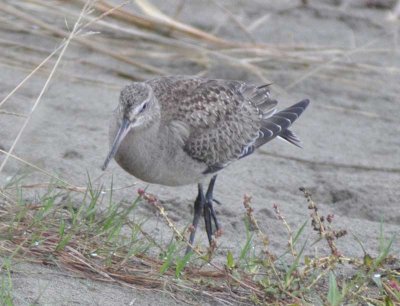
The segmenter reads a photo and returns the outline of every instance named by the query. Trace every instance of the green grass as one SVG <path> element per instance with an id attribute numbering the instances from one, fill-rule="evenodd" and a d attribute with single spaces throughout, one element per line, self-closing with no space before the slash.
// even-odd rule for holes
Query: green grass
<path id="1" fill-rule="evenodd" d="M 277 256 L 268 247 L 268 235 L 259 228 L 249 197 L 245 198 L 243 213 L 245 242 L 241 248 L 229 250 L 224 254 L 214 248 L 204 250 L 197 248 L 185 255 L 187 229 L 179 230 L 169 218 L 156 198 L 142 190 L 131 202 L 113 202 L 113 193 L 94 188 L 89 178 L 86 192 L 70 191 L 54 183 L 32 201 L 24 200 L 24 190 L 20 186 L 22 181 L 15 178 L 4 191 L 9 197 L 0 202 L 0 225 L 2 229 L 0 242 L 1 276 L 0 299 L 4 305 L 13 305 L 12 267 L 15 261 L 35 262 L 39 260 L 48 265 L 67 266 L 70 270 L 94 279 L 115 282 L 121 285 L 133 286 L 176 292 L 186 292 L 191 295 L 201 293 L 220 303 L 248 304 L 301 305 L 323 304 L 332 306 L 348 304 L 393 305 L 400 304 L 399 273 L 395 268 L 400 262 L 389 254 L 395 237 L 385 239 L 381 223 L 380 236 L 376 243 L 378 256 L 374 258 L 369 255 L 360 241 L 354 237 L 364 251 L 364 258 L 350 258 L 340 253 L 334 242 L 343 236 L 344 231 L 335 230 L 333 221 L 320 215 L 309 193 L 304 190 L 312 220 L 305 220 L 294 233 L 277 207 L 275 211 L 288 235 L 288 247 L 284 254 Z M 144 203 L 153 206 L 171 230 L 171 240 L 163 242 L 143 230 L 146 221 L 135 215 L 135 209 Z M 314 241 L 325 240 L 329 255 L 311 258 L 307 256 Z M 317 236 L 304 239 L 304 230 L 310 222 Z M 225 264 L 217 265 L 210 259 L 220 255 L 225 256 Z M 352 272 L 344 277 L 342 272 L 344 268 Z"/>
<path id="2" fill-rule="evenodd" d="M 2 258 L 1 270 L 2 272 L 1 280 L 0 295 L 0 301 L 2 301 L 2 305 L 13 305 L 13 285 L 11 275 L 11 257 Z"/>

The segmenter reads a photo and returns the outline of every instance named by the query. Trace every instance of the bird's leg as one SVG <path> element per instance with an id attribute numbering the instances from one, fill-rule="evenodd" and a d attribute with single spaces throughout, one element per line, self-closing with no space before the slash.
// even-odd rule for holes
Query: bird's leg
<path id="1" fill-rule="evenodd" d="M 199 220 L 200 217 L 203 211 L 204 207 L 206 201 L 204 195 L 202 184 L 198 183 L 198 195 L 194 203 L 194 215 L 193 220 L 192 227 L 189 239 L 189 243 L 192 247 L 194 245 L 193 244 L 198 224 Z M 192 249 L 189 245 L 185 253 L 187 253 Z"/>
<path id="2" fill-rule="evenodd" d="M 206 230 L 208 238 L 210 244 L 211 246 L 212 240 L 212 233 L 213 235 L 211 218 L 212 218 L 215 224 L 215 232 L 219 231 L 220 227 L 217 218 L 213 205 L 214 200 L 216 203 L 220 203 L 219 202 L 213 199 L 213 191 L 217 175 L 214 175 L 211 179 L 207 190 L 205 198 L 204 213 L 204 217 Z"/>

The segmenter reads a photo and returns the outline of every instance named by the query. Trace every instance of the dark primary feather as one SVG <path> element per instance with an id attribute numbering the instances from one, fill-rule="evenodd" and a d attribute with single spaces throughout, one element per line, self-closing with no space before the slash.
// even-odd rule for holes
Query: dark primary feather
<path id="1" fill-rule="evenodd" d="M 295 145 L 301 148 L 300 141 L 294 133 L 288 129 L 299 117 L 307 107 L 309 104 L 309 100 L 305 99 L 279 112 L 268 118 L 264 119 L 261 123 L 259 138 L 256 141 L 240 158 L 250 155 L 255 149 L 265 144 L 278 136 Z"/>

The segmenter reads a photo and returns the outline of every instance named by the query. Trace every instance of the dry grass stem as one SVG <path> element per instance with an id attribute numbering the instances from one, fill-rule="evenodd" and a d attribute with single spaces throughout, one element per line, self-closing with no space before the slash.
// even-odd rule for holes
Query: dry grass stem
<path id="1" fill-rule="evenodd" d="M 291 253 L 293 257 L 297 257 L 297 253 L 294 248 L 293 239 L 293 232 L 291 228 L 282 214 L 277 204 L 274 204 L 273 207 L 275 213 L 278 219 L 279 220 L 283 223 L 284 227 L 285 227 L 288 234 L 288 245 Z"/>
<path id="2" fill-rule="evenodd" d="M 0 148 L 0 153 L 7 155 L 16 160 L 30 167 L 35 170 L 44 174 L 49 177 L 54 179 L 56 181 L 60 182 L 65 185 L 75 189 L 79 189 L 80 188 L 76 186 L 71 183 L 67 182 L 66 180 L 62 179 L 51 173 L 27 161 L 15 155 L 1 149 Z"/>
<path id="3" fill-rule="evenodd" d="M 164 33 L 165 29 L 168 29 L 167 32 L 176 31 L 187 35 L 196 39 L 199 39 L 222 46 L 231 46 L 232 42 L 227 41 L 221 38 L 215 36 L 183 23 L 177 21 L 164 14 L 149 2 L 142 0 L 137 0 L 136 3 L 150 18 L 131 13 L 121 10 L 117 10 L 113 17 L 135 25 L 142 28 L 153 31 Z M 105 1 L 103 1 L 96 4 L 95 9 L 102 11 L 107 11 L 112 6 Z"/>
<path id="4" fill-rule="evenodd" d="M 300 303 L 304 301 L 306 292 L 320 287 L 329 271 L 339 262 L 335 256 L 316 258 L 291 273 L 293 287 L 288 287 L 284 270 L 276 266 L 273 258 L 262 251 L 263 257 L 257 258 L 255 263 L 266 269 L 263 273 L 243 270 L 238 266 L 228 269 L 211 262 L 207 265 L 198 266 L 192 263 L 185 266 L 178 279 L 173 268 L 160 273 L 160 271 L 165 264 L 165 260 L 141 251 L 131 251 L 132 242 L 125 243 L 124 234 L 120 234 L 115 241 L 109 239 L 109 232 L 104 230 L 104 225 L 109 223 L 106 211 L 98 211 L 94 220 L 89 213 L 92 209 L 83 202 L 78 211 L 59 204 L 48 210 L 49 191 L 43 201 L 35 202 L 17 203 L 2 201 L 0 208 L 0 231 L 7 234 L 7 239 L 0 240 L 0 255 L 10 256 L 16 260 L 21 260 L 48 265 L 55 265 L 80 277 L 117 284 L 135 289 L 165 291 L 177 298 L 174 293 L 183 291 L 195 294 L 201 294 L 221 303 L 228 305 L 255 303 Z M 170 219 L 159 201 L 154 195 L 139 190 L 140 197 L 155 207 L 180 242 L 188 243 L 176 226 Z M 121 220 L 132 230 L 138 229 L 141 236 L 134 239 L 139 246 L 148 243 L 155 245 L 160 252 L 165 252 L 165 246 L 154 243 L 154 239 L 142 229 L 140 224 L 133 222 L 125 212 L 121 211 L 119 215 L 127 219 Z M 247 195 L 244 200 L 247 215 L 256 229 L 258 224 L 251 208 L 250 199 Z M 392 299 L 396 301 L 396 283 L 385 282 L 385 288 Z M 362 295 L 369 287 L 363 283 L 351 294 Z M 294 290 L 300 280 L 306 282 L 307 290 L 303 292 Z M 90 199 L 94 199 L 101 191 L 87 190 Z M 355 264 L 355 260 L 341 256 L 341 263 Z M 205 260 L 204 255 L 197 250 L 193 250 L 200 260 Z M 68 225 L 60 232 L 60 219 Z M 392 271 L 381 268 L 384 274 L 391 275 Z M 280 291 L 279 295 L 271 294 L 271 289 Z M 365 298 L 379 300 L 379 296 L 370 296 Z M 76 192 L 80 194 L 80 190 L 67 190 L 66 192 Z M 68 237 L 64 247 L 59 246 Z M 61 199 L 65 199 L 62 195 L 55 193 Z M 127 212 L 131 211 L 128 205 Z"/>
<path id="5" fill-rule="evenodd" d="M 247 216 L 251 226 L 256 230 L 257 235 L 262 243 L 264 247 L 263 250 L 265 254 L 269 254 L 268 248 L 269 242 L 269 240 L 267 236 L 260 228 L 258 224 L 257 220 L 254 215 L 254 210 L 251 205 L 251 196 L 247 195 L 244 195 L 243 204 L 244 208 L 245 206 Z"/>
<path id="6" fill-rule="evenodd" d="M 150 204 L 154 205 L 157 209 L 167 224 L 173 231 L 180 241 L 184 242 L 187 246 L 191 247 L 194 253 L 201 257 L 205 256 L 200 251 L 192 247 L 179 231 L 173 222 L 169 218 L 165 210 L 155 196 L 147 193 L 143 190 L 139 190 L 139 194 Z M 226 274 L 227 277 L 232 279 L 235 282 L 241 285 L 246 288 L 251 289 L 253 292 L 261 294 L 261 291 L 255 287 L 249 284 L 242 281 L 236 277 L 230 274 Z M 219 267 L 210 261 L 209 263 L 211 266 L 221 273 L 225 274 L 225 269 Z M 211 246 L 211 249 L 215 250 L 216 246 Z M 213 251 L 208 251 L 211 252 Z"/>
<path id="7" fill-rule="evenodd" d="M 120 61 L 131 65 L 152 73 L 162 75 L 167 74 L 162 70 L 154 67 L 126 57 L 103 46 L 99 44 L 92 42 L 88 41 L 86 37 L 75 36 L 74 40 L 85 46 L 90 48 L 96 51 L 107 55 L 116 59 Z M 20 11 L 11 6 L 7 5 L 0 8 L 2 10 L 17 17 L 27 21 L 40 27 L 60 37 L 67 37 L 69 36 L 68 32 L 59 29 L 54 26 Z"/>
<path id="8" fill-rule="evenodd" d="M 338 231 L 331 229 L 330 225 L 327 225 L 332 223 L 334 216 L 332 215 L 327 215 L 327 217 L 321 216 L 318 211 L 318 208 L 316 204 L 312 199 L 311 194 L 304 188 L 300 188 L 308 202 L 308 208 L 311 212 L 312 223 L 311 224 L 314 230 L 318 232 L 321 238 L 324 238 L 327 242 L 333 256 L 340 257 L 343 255 L 339 251 L 334 241 L 348 234 L 346 230 L 338 230 Z M 325 219 L 329 223 L 327 224 L 325 223 Z"/>
<path id="9" fill-rule="evenodd" d="M 17 143 L 25 129 L 41 100 L 41 99 L 49 84 L 69 44 L 74 37 L 78 29 L 79 24 L 83 15 L 85 14 L 87 9 L 90 8 L 86 4 L 82 9 L 81 14 L 76 22 L 72 31 L 68 36 L 67 40 L 62 48 L 58 57 L 45 83 L 40 92 L 40 93 L 31 109 L 27 117 L 19 131 L 16 137 L 0 166 L 0 173 L 1 173 L 10 156 L 10 153 L 12 153 Z"/>

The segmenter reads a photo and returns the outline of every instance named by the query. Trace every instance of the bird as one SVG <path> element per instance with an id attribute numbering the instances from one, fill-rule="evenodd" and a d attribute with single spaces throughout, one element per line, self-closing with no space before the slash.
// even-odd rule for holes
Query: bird
<path id="1" fill-rule="evenodd" d="M 307 98 L 281 111 L 277 111 L 277 101 L 271 97 L 269 88 L 271 84 L 257 86 L 243 81 L 219 79 L 211 79 L 192 76 L 163 76 L 141 82 L 135 82 L 123 88 L 120 94 L 118 106 L 114 111 L 110 122 L 109 133 L 110 149 L 102 167 L 103 172 L 113 158 L 126 172 L 148 183 L 170 186 L 197 184 L 198 193 L 194 203 L 194 212 L 187 252 L 192 248 L 200 217 L 203 214 L 208 241 L 212 244 L 213 236 L 221 230 L 213 203 L 219 203 L 213 196 L 214 187 L 218 174 L 232 163 L 251 155 L 258 148 L 277 137 L 301 148 L 301 141 L 289 128 L 304 111 L 310 103 Z M 208 188 L 204 193 L 203 184 L 209 180 Z"/>

